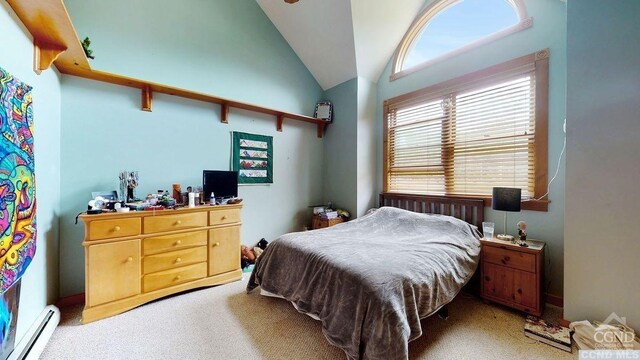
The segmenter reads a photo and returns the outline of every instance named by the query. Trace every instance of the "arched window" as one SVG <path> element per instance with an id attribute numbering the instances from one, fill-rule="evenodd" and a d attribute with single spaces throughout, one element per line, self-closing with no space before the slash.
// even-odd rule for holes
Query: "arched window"
<path id="1" fill-rule="evenodd" d="M 420 14 L 411 26 L 402 41 L 395 56 L 393 65 L 392 80 L 425 67 L 435 62 L 440 61 L 491 41 L 532 26 L 532 20 L 527 14 L 523 0 L 435 0 Z"/>

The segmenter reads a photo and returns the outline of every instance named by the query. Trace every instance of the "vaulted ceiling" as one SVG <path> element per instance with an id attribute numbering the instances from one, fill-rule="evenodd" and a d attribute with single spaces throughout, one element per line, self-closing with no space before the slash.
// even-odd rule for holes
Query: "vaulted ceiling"
<path id="1" fill-rule="evenodd" d="M 374 82 L 377 81 L 406 31 L 420 10 L 426 0 L 301 0 L 293 4 L 286 3 L 282 0 L 256 0 L 260 6 L 325 91 L 326 90 L 355 77 L 362 77 Z"/>

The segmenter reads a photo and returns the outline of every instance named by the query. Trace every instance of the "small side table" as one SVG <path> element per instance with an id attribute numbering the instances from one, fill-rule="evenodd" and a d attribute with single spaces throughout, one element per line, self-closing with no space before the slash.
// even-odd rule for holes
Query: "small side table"
<path id="1" fill-rule="evenodd" d="M 338 217 L 333 219 L 325 219 L 317 215 L 313 215 L 312 225 L 312 229 L 318 229 L 330 227 L 340 223 L 344 222 L 344 219 L 342 217 Z"/>
<path id="2" fill-rule="evenodd" d="M 532 240 L 527 241 L 529 247 L 521 247 L 510 242 L 494 239 L 489 240 L 481 239 L 482 246 L 480 263 L 481 271 L 481 296 L 486 300 L 493 301 L 536 316 L 541 316 L 544 309 L 543 281 L 544 277 L 544 242 Z"/>

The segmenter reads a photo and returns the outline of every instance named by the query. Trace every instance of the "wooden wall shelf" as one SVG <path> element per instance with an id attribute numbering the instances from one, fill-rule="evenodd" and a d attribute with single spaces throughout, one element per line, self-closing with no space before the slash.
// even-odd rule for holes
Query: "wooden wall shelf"
<path id="1" fill-rule="evenodd" d="M 34 71 L 39 74 L 54 64 L 61 73 L 93 80 L 140 89 L 141 93 L 141 111 L 152 111 L 152 105 L 153 93 L 160 93 L 200 101 L 218 104 L 221 108 L 221 123 L 228 123 L 229 108 L 237 108 L 275 116 L 277 131 L 281 131 L 284 118 L 300 121 L 316 125 L 318 138 L 322 137 L 329 122 L 312 117 L 278 110 L 175 87 L 91 69 L 90 65 L 65 6 L 63 0 L 6 0 L 33 36 L 34 40 Z"/>

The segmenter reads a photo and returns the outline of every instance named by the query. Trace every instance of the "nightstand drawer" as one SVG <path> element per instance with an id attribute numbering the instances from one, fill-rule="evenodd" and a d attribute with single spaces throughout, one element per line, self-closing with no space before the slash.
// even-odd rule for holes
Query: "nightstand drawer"
<path id="1" fill-rule="evenodd" d="M 197 227 L 203 227 L 207 226 L 207 216 L 206 212 L 195 212 L 197 213 L 178 214 L 155 216 L 149 216 L 144 218 L 144 234 L 186 229 Z"/>
<path id="2" fill-rule="evenodd" d="M 139 235 L 141 227 L 140 218 L 121 218 L 123 219 L 101 220 L 92 221 L 89 225 L 89 240 L 94 240 L 132 236 Z"/>
<path id="3" fill-rule="evenodd" d="M 532 254 L 491 246 L 484 246 L 482 250 L 484 261 L 490 263 L 496 264 L 516 269 L 532 272 L 536 272 L 536 256 Z"/>

